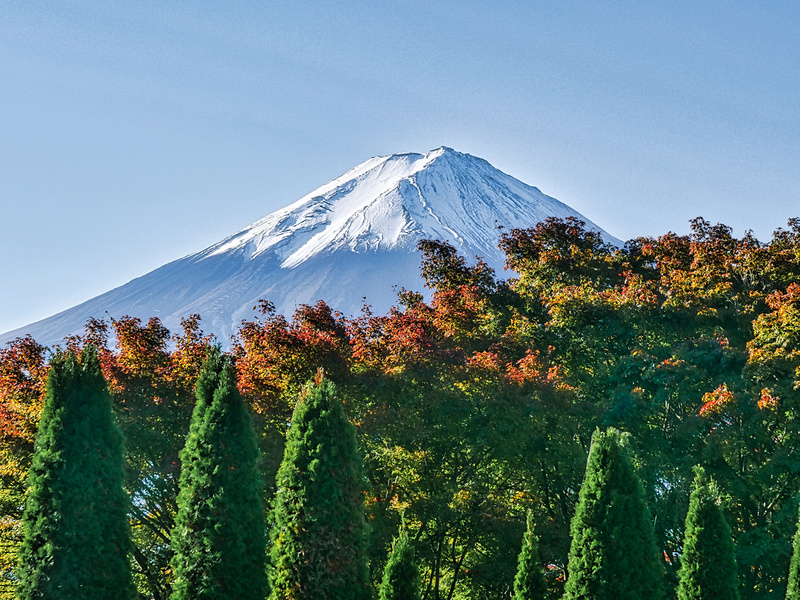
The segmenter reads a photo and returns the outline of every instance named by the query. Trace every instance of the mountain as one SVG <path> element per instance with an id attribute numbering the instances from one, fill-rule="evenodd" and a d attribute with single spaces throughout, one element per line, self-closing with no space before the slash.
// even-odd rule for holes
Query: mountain
<path id="1" fill-rule="evenodd" d="M 371 158 L 304 197 L 210 247 L 167 264 L 124 285 L 46 319 L 1 335 L 0 343 L 28 333 L 42 344 L 53 345 L 71 333 L 81 333 L 88 317 L 157 316 L 171 330 L 178 331 L 181 317 L 199 312 L 204 330 L 216 334 L 224 344 L 244 319 L 253 318 L 256 301 L 262 297 L 273 302 L 279 312 L 290 316 L 298 305 L 315 303 L 319 298 L 346 314 L 358 314 L 365 298 L 376 313 L 383 313 L 395 302 L 397 287 L 423 291 L 416 242 L 427 237 L 450 241 L 466 258 L 481 257 L 501 274 L 504 258 L 497 246 L 499 235 L 497 227 L 530 227 L 547 217 L 579 217 L 613 244 L 618 241 L 566 205 L 493 167 L 485 160 L 442 147 L 424 154 L 408 153 Z"/>

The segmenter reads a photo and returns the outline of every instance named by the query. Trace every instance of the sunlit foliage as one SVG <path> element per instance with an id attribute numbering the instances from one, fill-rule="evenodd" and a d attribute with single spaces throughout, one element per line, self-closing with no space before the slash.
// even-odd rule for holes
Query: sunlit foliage
<path id="1" fill-rule="evenodd" d="M 362 449 L 369 492 L 364 501 L 370 526 L 369 558 L 372 581 L 377 588 L 402 515 L 413 535 L 423 600 L 494 598 L 510 596 L 527 512 L 534 512 L 549 598 L 561 597 L 573 518 L 593 431 L 613 427 L 627 433 L 635 470 L 642 481 L 669 594 L 675 591 L 694 467 L 699 462 L 717 483 L 735 546 L 743 597 L 768 598 L 784 595 L 800 478 L 800 219 L 793 219 L 766 243 L 698 218 L 691 222 L 690 234 L 637 238 L 616 249 L 575 219 L 550 219 L 526 229 L 499 230 L 509 272 L 496 273 L 482 262 L 461 256 L 446 242 L 428 240 L 419 245 L 425 290 L 400 290 L 397 307 L 378 315 L 367 308 L 351 319 L 336 313 L 323 301 L 282 317 L 266 299 L 259 302 L 260 317 L 243 323 L 232 344 L 238 386 L 253 414 L 261 451 L 266 503 L 272 503 L 288 425 L 301 389 L 321 366 L 345 399 Z M 110 383 L 117 418 L 129 440 L 125 485 L 132 497 L 135 577 L 141 593 L 163 600 L 170 594 L 169 533 L 173 527 L 181 448 L 194 404 L 194 385 L 209 342 L 196 315 L 185 320 L 182 334 L 171 336 L 157 319 L 90 321 L 83 336 L 64 342 L 69 347 L 97 346 L 103 371 Z M 0 353 L 0 455 L 5 483 L 0 527 L 15 527 L 40 409 L 48 353 L 25 337 Z"/>

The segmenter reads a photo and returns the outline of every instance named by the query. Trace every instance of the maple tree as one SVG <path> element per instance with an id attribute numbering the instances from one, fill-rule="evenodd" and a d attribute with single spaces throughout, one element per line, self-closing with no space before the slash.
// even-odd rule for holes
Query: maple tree
<path id="1" fill-rule="evenodd" d="M 548 594 L 558 598 L 565 586 L 570 530 L 594 430 L 611 426 L 627 432 L 637 474 L 643 483 L 670 594 L 676 588 L 694 465 L 700 462 L 726 499 L 743 592 L 755 598 L 784 593 L 800 480 L 800 413 L 800 218 L 761 243 L 748 233 L 737 238 L 729 227 L 695 218 L 688 234 L 637 238 L 616 249 L 578 220 L 554 218 L 526 229 L 502 230 L 500 242 L 510 269 L 503 280 L 480 260 L 470 262 L 446 242 L 427 240 L 419 244 L 425 291 L 401 290 L 396 308 L 376 315 L 366 306 L 361 314 L 347 319 L 321 301 L 284 318 L 266 299 L 259 303 L 260 316 L 242 324 L 231 350 L 239 389 L 252 411 L 261 450 L 266 502 L 274 499 L 274 482 L 286 442 L 286 429 L 302 386 L 321 367 L 336 382 L 356 427 L 370 489 L 365 504 L 371 531 L 368 548 L 373 585 L 379 584 L 403 514 L 413 538 L 424 600 L 510 595 L 526 513 L 534 511 Z M 93 344 L 110 385 L 117 417 L 129 440 L 126 487 L 134 499 L 132 519 L 136 581 L 143 593 L 162 600 L 170 594 L 169 539 L 175 516 L 181 450 L 194 404 L 194 385 L 210 342 L 196 315 L 184 320 L 183 333 L 171 337 L 158 319 L 90 321 L 83 335 L 64 342 L 71 349 Z M 0 457 L 5 467 L 1 525 L 13 531 L 38 421 L 48 354 L 32 340 L 22 338 L 0 352 Z"/>
<path id="2" fill-rule="evenodd" d="M 22 515 L 28 470 L 32 459 L 35 438 L 43 403 L 48 366 L 44 347 L 36 343 L 29 335 L 12 341 L 0 351 L 0 599 L 7 600 L 15 598 L 14 591 L 17 578 L 14 574 L 17 563 L 17 556 L 22 540 Z"/>

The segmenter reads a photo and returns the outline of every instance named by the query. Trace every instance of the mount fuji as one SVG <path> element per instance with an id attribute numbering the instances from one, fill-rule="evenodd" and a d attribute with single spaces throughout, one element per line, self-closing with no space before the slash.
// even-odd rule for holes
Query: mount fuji
<path id="1" fill-rule="evenodd" d="M 158 316 L 169 330 L 178 331 L 180 318 L 199 312 L 204 330 L 224 342 L 237 330 L 242 320 L 254 317 L 253 306 L 262 298 L 273 302 L 278 312 L 290 316 L 300 304 L 312 304 L 321 299 L 346 314 L 357 314 L 366 300 L 379 315 L 395 303 L 397 287 L 423 291 L 416 245 L 421 238 L 447 240 L 467 259 L 479 256 L 499 273 L 503 268 L 503 254 L 498 248 L 498 225 L 507 228 L 531 227 L 548 217 L 578 217 L 612 244 L 621 243 L 568 206 L 497 169 L 482 159 L 442 147 L 423 154 L 407 153 L 371 158 L 302 198 L 208 248 L 169 263 L 130 282 L 58 314 L 0 336 L 0 343 L 28 333 L 45 346 L 60 343 L 65 335 L 82 332 L 88 318 L 135 316 L 143 319 Z"/>

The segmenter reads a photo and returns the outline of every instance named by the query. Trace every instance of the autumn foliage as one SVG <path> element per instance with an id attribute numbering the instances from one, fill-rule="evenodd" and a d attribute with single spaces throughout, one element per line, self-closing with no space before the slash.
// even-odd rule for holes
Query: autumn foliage
<path id="1" fill-rule="evenodd" d="M 258 304 L 259 317 L 243 323 L 234 340 L 222 340 L 235 364 L 237 385 L 252 413 L 263 458 L 260 466 L 271 503 L 288 427 L 301 389 L 320 367 L 336 387 L 358 432 L 369 490 L 365 502 L 370 528 L 369 552 L 372 583 L 380 581 L 392 542 L 403 518 L 414 546 L 423 599 L 494 598 L 511 595 L 527 513 L 534 513 L 549 597 L 559 597 L 566 583 L 571 521 L 578 503 L 593 431 L 613 427 L 629 434 L 628 453 L 644 489 L 668 593 L 676 589 L 694 466 L 700 463 L 719 488 L 734 541 L 741 597 L 766 598 L 785 590 L 800 482 L 800 220 L 794 219 L 765 243 L 748 234 L 737 238 L 729 227 L 695 218 L 689 234 L 633 239 L 622 248 L 611 247 L 579 221 L 550 219 L 529 228 L 504 231 L 499 240 L 510 270 L 500 274 L 440 241 L 421 242 L 421 271 L 428 288 L 400 291 L 397 307 L 384 314 L 339 315 L 322 301 L 284 317 L 265 299 Z M 146 322 L 130 317 L 88 323 L 84 334 L 64 341 L 65 348 L 95 345 L 128 446 L 126 486 L 132 498 L 135 578 L 140 591 L 158 599 L 170 593 L 169 536 L 174 526 L 180 457 L 194 403 L 194 385 L 211 339 L 202 332 L 200 316 L 192 315 L 174 336 L 155 318 Z M 50 353 L 30 338 L 20 338 L 0 350 L 0 471 L 3 482 L 1 528 L 14 532 L 38 421 Z"/>

